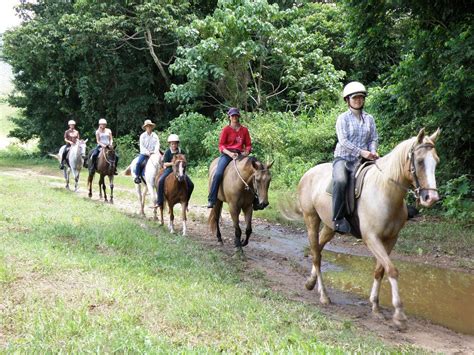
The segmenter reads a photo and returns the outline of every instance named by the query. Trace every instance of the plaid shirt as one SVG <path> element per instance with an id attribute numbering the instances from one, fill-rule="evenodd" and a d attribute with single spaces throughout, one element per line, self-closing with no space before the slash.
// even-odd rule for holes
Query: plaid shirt
<path id="1" fill-rule="evenodd" d="M 378 140 L 378 136 L 373 116 L 362 111 L 362 117 L 360 120 L 349 110 L 339 116 L 336 123 L 336 129 L 338 140 L 334 154 L 335 158 L 340 157 L 350 162 L 354 162 L 359 158 L 361 150 L 367 150 L 373 153 L 376 152 Z"/>

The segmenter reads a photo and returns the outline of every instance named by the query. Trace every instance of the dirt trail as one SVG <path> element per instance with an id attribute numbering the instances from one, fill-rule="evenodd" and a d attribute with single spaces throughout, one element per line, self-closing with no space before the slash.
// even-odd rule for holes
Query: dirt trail
<path id="1" fill-rule="evenodd" d="M 441 326 L 433 324 L 428 321 L 409 315 L 408 332 L 399 332 L 393 328 L 391 318 L 393 309 L 383 309 L 381 318 L 373 316 L 368 301 L 351 294 L 328 287 L 328 292 L 332 301 L 331 305 L 323 306 L 319 303 L 317 291 L 307 291 L 304 287 L 305 280 L 309 274 L 311 262 L 310 258 L 304 256 L 303 250 L 306 244 L 304 232 L 269 223 L 261 220 L 254 220 L 254 232 L 245 250 L 245 261 L 248 270 L 259 270 L 265 274 L 273 289 L 284 294 L 291 299 L 312 305 L 332 319 L 349 319 L 359 327 L 366 330 L 390 344 L 413 345 L 435 352 L 463 354 L 474 354 L 474 336 L 460 334 Z M 204 206 L 192 205 L 188 220 L 188 236 L 209 248 L 232 256 L 235 252 L 233 245 L 233 231 L 229 214 L 224 212 L 221 225 L 224 242 L 223 246 L 219 245 L 214 236 L 210 235 L 205 223 L 208 211 Z M 0 175 L 28 176 L 41 175 L 52 179 L 51 184 L 56 187 L 64 187 L 63 180 L 59 176 L 52 176 L 40 171 L 21 169 L 0 170 Z M 362 245 L 335 237 L 328 247 L 337 250 L 343 248 L 345 252 L 363 255 L 369 255 Z M 138 209 L 138 202 L 131 197 L 126 200 L 115 199 L 114 207 L 128 214 L 135 214 Z M 87 199 L 86 191 L 82 182 L 78 195 Z M 181 231 L 181 223 L 178 212 L 175 224 L 176 231 Z M 432 265 L 439 265 L 439 259 L 432 259 Z M 119 190 L 135 193 L 133 189 L 122 188 Z M 413 258 L 396 255 L 394 257 L 409 260 Z M 148 209 L 147 216 L 152 217 L 152 210 Z M 449 261 L 440 263 L 449 268 Z M 93 200 L 97 201 L 98 197 L 96 192 Z M 291 240 L 283 236 L 292 235 Z M 322 264 L 327 268 L 330 264 Z M 424 262 L 431 262 L 425 258 Z"/>

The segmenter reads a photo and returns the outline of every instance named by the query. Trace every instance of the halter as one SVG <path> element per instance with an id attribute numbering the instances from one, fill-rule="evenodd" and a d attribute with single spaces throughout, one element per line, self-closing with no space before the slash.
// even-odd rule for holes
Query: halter
<path id="1" fill-rule="evenodd" d="M 418 204 L 420 199 L 420 194 L 423 190 L 427 190 L 438 191 L 438 189 L 434 188 L 427 188 L 421 187 L 421 184 L 419 183 L 419 179 L 417 175 L 415 162 L 414 157 L 414 152 L 420 148 L 435 148 L 434 144 L 430 143 L 424 143 L 417 146 L 416 143 L 411 147 L 406 159 L 409 160 L 409 171 L 414 181 L 415 189 L 413 190 L 410 189 L 410 186 L 407 187 L 393 179 L 389 177 L 389 181 L 390 181 L 399 187 L 407 192 L 413 192 L 413 194 L 416 199 L 416 203 Z M 383 174 L 383 172 L 375 161 L 375 165 L 379 171 Z"/>

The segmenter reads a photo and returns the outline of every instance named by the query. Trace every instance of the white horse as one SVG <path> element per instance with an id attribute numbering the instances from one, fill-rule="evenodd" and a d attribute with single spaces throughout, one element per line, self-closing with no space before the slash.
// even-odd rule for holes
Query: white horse
<path id="1" fill-rule="evenodd" d="M 66 184 L 65 188 L 69 189 L 69 180 L 71 171 L 75 181 L 75 193 L 78 189 L 78 185 L 80 172 L 83 166 L 84 161 L 86 152 L 86 147 L 87 139 L 85 140 L 78 140 L 75 144 L 71 145 L 70 149 L 66 158 L 66 164 L 63 171 Z M 64 150 L 67 147 L 64 144 L 60 149 L 58 155 L 50 154 L 50 156 L 55 157 L 60 163 L 62 158 Z"/>
<path id="2" fill-rule="evenodd" d="M 159 153 L 153 153 L 148 160 L 144 170 L 144 176 L 145 182 L 143 182 L 143 177 L 141 184 L 135 184 L 138 197 L 140 205 L 140 215 L 145 216 L 144 208 L 145 206 L 145 197 L 149 189 L 151 192 L 153 205 L 156 201 L 157 197 L 157 187 L 155 184 L 155 179 L 162 165 L 162 155 Z M 134 180 L 136 177 L 135 170 L 138 159 L 137 156 L 131 163 L 125 172 L 125 175 L 131 175 Z M 154 219 L 157 219 L 157 210 L 155 207 L 154 212 Z"/>

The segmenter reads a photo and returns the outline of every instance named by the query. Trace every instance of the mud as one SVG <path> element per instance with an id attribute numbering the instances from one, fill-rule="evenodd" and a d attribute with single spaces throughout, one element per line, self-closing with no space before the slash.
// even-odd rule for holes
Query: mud
<path id="1" fill-rule="evenodd" d="M 472 273 L 461 273 L 448 270 L 449 262 L 444 262 L 444 271 L 439 273 L 440 268 L 421 265 L 411 262 L 413 258 L 395 255 L 395 264 L 401 269 L 400 290 L 408 315 L 408 331 L 400 332 L 393 327 L 391 319 L 392 308 L 385 292 L 389 290 L 389 284 L 383 284 L 382 305 L 386 305 L 382 310 L 381 316 L 373 316 L 368 300 L 371 284 L 373 261 L 368 258 L 369 254 L 360 243 L 344 240 L 337 237 L 326 247 L 328 251 L 323 254 L 323 272 L 332 304 L 323 307 L 318 301 L 319 297 L 316 291 L 307 291 L 304 287 L 305 280 L 309 274 L 311 263 L 310 257 L 305 256 L 305 250 L 307 245 L 305 233 L 297 230 L 271 224 L 265 221 L 254 220 L 254 233 L 245 249 L 246 269 L 262 271 L 269 281 L 272 289 L 285 294 L 288 298 L 311 305 L 331 318 L 350 320 L 359 327 L 368 331 L 390 344 L 405 345 L 414 345 L 430 351 L 446 353 L 474 353 L 474 336 L 457 332 L 473 333 L 474 326 L 472 306 L 473 284 Z M 223 246 L 219 245 L 214 236 L 210 235 L 204 222 L 208 212 L 205 207 L 192 205 L 188 226 L 188 234 L 190 238 L 231 257 L 235 252 L 233 245 L 233 230 L 229 216 L 224 212 L 221 225 L 224 242 Z M 113 206 L 128 214 L 136 215 L 139 203 L 127 197 L 126 201 L 116 199 Z M 0 174 L 34 175 L 39 173 L 26 170 L 15 169 L 15 171 L 1 171 Z M 181 225 L 178 212 L 174 228 L 180 232 Z M 85 198 L 87 193 L 82 187 L 77 194 Z M 429 320 L 431 312 L 439 314 L 439 319 L 433 317 Z M 436 259 L 430 260 L 422 260 L 436 266 Z M 56 177 L 51 185 L 60 186 Z M 449 308 L 455 308 L 460 312 L 454 313 Z M 134 189 L 128 189 L 129 193 L 134 194 Z M 461 305 L 454 305 L 461 299 Z M 434 323 L 444 323 L 446 327 Z M 147 216 L 153 215 L 150 209 Z M 417 281 L 421 277 L 422 281 Z"/>

